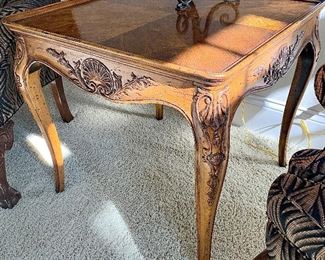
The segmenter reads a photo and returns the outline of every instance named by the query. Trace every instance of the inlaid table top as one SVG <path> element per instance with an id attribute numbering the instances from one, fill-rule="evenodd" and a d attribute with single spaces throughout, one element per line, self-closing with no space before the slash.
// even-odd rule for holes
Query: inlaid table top
<path id="1" fill-rule="evenodd" d="M 303 0 L 253 0 L 231 1 L 195 0 L 188 5 L 179 3 L 175 0 L 71 0 L 9 17 L 3 22 L 16 34 L 15 76 L 18 87 L 49 146 L 55 171 L 56 191 L 64 190 L 64 170 L 62 152 L 56 128 L 47 105 L 39 79 L 41 73 L 32 65 L 40 63 L 46 65 L 71 81 L 76 86 L 90 93 L 100 95 L 111 101 L 129 103 L 156 104 L 158 119 L 162 119 L 163 105 L 173 107 L 183 114 L 192 127 L 195 140 L 195 182 L 197 242 L 198 259 L 205 260 L 210 258 L 213 227 L 217 209 L 226 173 L 230 147 L 230 128 L 235 113 L 243 98 L 252 92 L 271 87 L 286 74 L 295 61 L 297 65 L 284 112 L 279 143 L 279 165 L 286 165 L 285 151 L 289 133 L 295 113 L 320 53 L 319 24 L 319 15 L 325 1 Z M 55 90 L 57 104 L 66 104 L 65 97 Z"/>
<path id="2" fill-rule="evenodd" d="M 67 40 L 99 46 L 112 52 L 124 55 L 128 55 L 130 60 L 139 61 L 136 57 L 143 58 L 142 62 L 146 62 L 161 68 L 172 69 L 210 78 L 216 77 L 216 73 L 227 71 L 273 37 L 295 22 L 300 20 L 317 10 L 318 1 L 266 0 L 226 1 L 206 0 L 196 1 L 190 10 L 176 11 L 176 0 L 76 0 L 69 3 L 42 8 L 38 12 L 31 12 L 31 17 L 24 15 L 14 18 L 15 26 L 39 33 L 45 36 L 50 33 Z"/>

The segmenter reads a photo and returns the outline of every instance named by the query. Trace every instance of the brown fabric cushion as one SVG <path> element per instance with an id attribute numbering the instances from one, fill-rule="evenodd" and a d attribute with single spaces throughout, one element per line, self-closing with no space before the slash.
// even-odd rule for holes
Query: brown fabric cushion
<path id="1" fill-rule="evenodd" d="M 267 206 L 267 215 L 269 219 L 267 230 L 266 241 L 269 257 L 271 259 L 291 260 L 292 259 L 315 259 L 324 260 L 325 248 L 325 150 L 315 150 L 310 149 L 297 152 L 292 158 L 289 165 L 289 170 L 287 174 L 283 174 L 274 181 L 269 192 Z"/>
<path id="2" fill-rule="evenodd" d="M 316 96 L 318 99 L 321 105 L 325 108 L 325 65 L 324 65 L 317 71 L 315 79 L 315 92 Z"/>

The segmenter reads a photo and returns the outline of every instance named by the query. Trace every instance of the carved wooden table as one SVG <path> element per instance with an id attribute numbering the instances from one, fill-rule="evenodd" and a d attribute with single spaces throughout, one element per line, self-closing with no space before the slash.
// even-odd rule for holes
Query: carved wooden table
<path id="1" fill-rule="evenodd" d="M 17 34 L 16 76 L 17 82 L 28 106 L 48 143 L 55 167 L 56 185 L 57 191 L 62 191 L 64 186 L 63 162 L 58 135 L 39 83 L 38 73 L 27 74 L 30 67 L 34 62 L 43 63 L 67 78 L 84 90 L 117 102 L 150 103 L 170 106 L 180 111 L 190 123 L 193 129 L 196 143 L 196 203 L 198 246 L 198 259 L 210 259 L 211 240 L 214 219 L 226 172 L 229 151 L 230 127 L 234 114 L 242 99 L 250 93 L 273 86 L 288 70 L 297 57 L 298 62 L 284 115 L 279 146 L 280 150 L 279 157 L 281 166 L 285 164 L 285 149 L 288 135 L 294 114 L 304 91 L 306 84 L 318 58 L 320 49 L 318 29 L 318 16 L 324 4 L 319 1 L 263 0 L 230 1 L 194 0 L 189 6 L 175 10 L 177 0 L 118 0 L 76 0 L 61 3 L 11 17 L 4 22 Z"/>

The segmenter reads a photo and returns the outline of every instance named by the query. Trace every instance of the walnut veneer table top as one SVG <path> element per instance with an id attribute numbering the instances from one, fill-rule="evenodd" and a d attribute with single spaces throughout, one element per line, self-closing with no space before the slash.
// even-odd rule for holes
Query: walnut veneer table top
<path id="1" fill-rule="evenodd" d="M 325 4 L 318 1 L 268 0 L 219 1 L 197 0 L 187 8 L 175 11 L 177 2 L 173 0 L 77 0 L 67 1 L 10 17 L 3 22 L 17 34 L 15 69 L 17 85 L 49 146 L 55 170 L 56 191 L 64 191 L 64 171 L 62 153 L 58 135 L 39 81 L 39 71 L 34 72 L 30 69 L 35 62 L 39 62 L 51 68 L 85 91 L 102 96 L 111 101 L 129 103 L 153 103 L 157 105 L 158 119 L 162 114 L 162 105 L 172 106 L 184 115 L 192 127 L 195 139 L 195 152 L 196 180 L 195 184 L 198 255 L 199 260 L 210 259 L 213 225 L 226 173 L 230 147 L 230 128 L 235 112 L 245 96 L 255 91 L 271 87 L 297 62 L 296 69 L 283 117 L 279 148 L 279 164 L 283 166 L 286 162 L 285 154 L 288 137 L 293 118 L 320 53 L 319 25 L 318 16 Z M 65 97 L 58 97 L 59 103 L 65 103 Z"/>
<path id="2" fill-rule="evenodd" d="M 76 0 L 71 3 L 61 4 L 43 8 L 39 13 L 31 12 L 31 17 L 19 16 L 12 20 L 16 26 L 46 35 L 51 34 L 66 39 L 98 46 L 108 49 L 115 53 L 121 53 L 131 56 L 136 56 L 158 64 L 159 67 L 167 67 L 172 68 L 208 78 L 214 78 L 215 74 L 226 71 L 291 24 L 302 19 L 318 8 L 317 1 L 271 0 L 251 0 L 226 2 L 213 0 L 204 0 L 196 1 L 193 9 L 187 12 L 179 12 L 175 10 L 176 0 Z M 211 22 L 206 19 L 210 12 Z"/>

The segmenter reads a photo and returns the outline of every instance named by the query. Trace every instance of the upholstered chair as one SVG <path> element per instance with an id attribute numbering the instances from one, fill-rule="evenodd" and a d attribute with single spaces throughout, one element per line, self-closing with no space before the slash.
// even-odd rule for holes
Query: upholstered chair
<path id="1" fill-rule="evenodd" d="M 323 149 L 308 149 L 297 152 L 292 157 L 289 164 L 288 173 L 280 175 L 273 183 L 268 194 L 267 211 L 268 221 L 266 231 L 266 242 L 267 250 L 257 257 L 256 260 L 268 259 L 281 260 L 298 260 L 302 259 L 321 260 L 325 260 L 325 148 Z M 315 83 L 315 93 L 321 105 L 325 108 L 325 65 L 320 68 L 316 74 Z"/>
<path id="2" fill-rule="evenodd" d="M 5 161 L 5 151 L 11 149 L 13 142 L 13 123 L 10 119 L 21 106 L 23 101 L 15 82 L 14 72 L 15 38 L 14 34 L 7 29 L 1 22 L 2 18 L 11 14 L 54 3 L 60 0 L 0 0 L 0 207 L 5 208 L 11 208 L 17 203 L 21 196 L 19 192 L 12 188 L 8 183 L 6 178 Z M 61 77 L 49 69 L 40 65 L 35 65 L 31 70 L 41 70 L 41 82 L 43 87 L 53 81 L 52 87 L 52 91 L 57 105 L 62 118 L 65 122 L 70 122 L 73 118 L 71 114 L 65 98 Z"/>
<path id="3" fill-rule="evenodd" d="M 296 259 L 306 259 L 325 260 L 325 150 L 308 149 L 296 152 L 290 160 L 288 173 L 280 176 L 274 181 L 269 192 L 267 205 L 267 213 L 269 220 L 267 226 L 266 242 L 268 258 L 271 259 L 287 260 Z"/>

